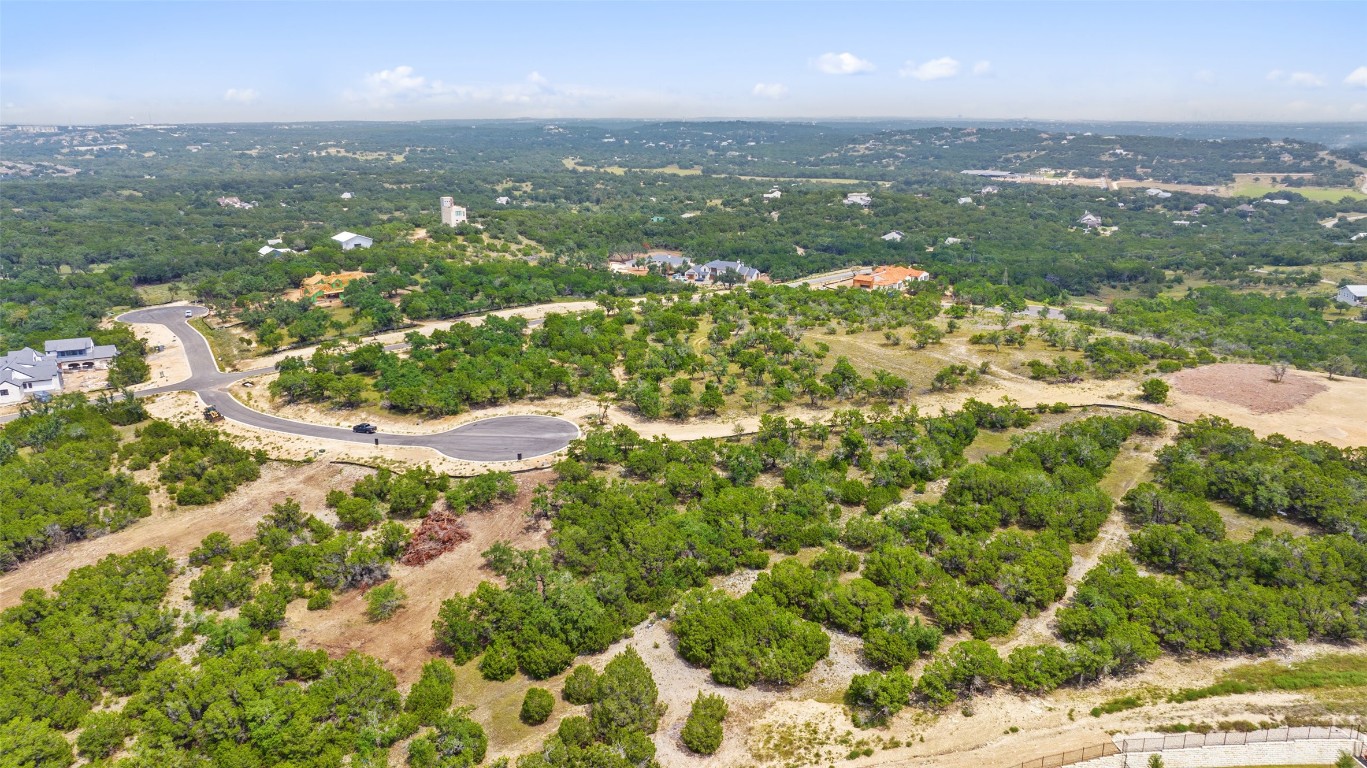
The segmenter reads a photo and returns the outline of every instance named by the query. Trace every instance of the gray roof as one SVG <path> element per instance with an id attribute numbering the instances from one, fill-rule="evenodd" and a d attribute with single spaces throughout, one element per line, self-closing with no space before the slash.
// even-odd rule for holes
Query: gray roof
<path id="1" fill-rule="evenodd" d="M 52 340 L 44 343 L 45 351 L 49 353 L 60 352 L 79 351 L 87 349 L 93 346 L 93 340 L 87 337 L 80 338 Z"/>
<path id="2" fill-rule="evenodd" d="M 95 345 L 89 356 L 96 359 L 113 358 L 117 353 L 117 349 L 115 345 Z"/>
<path id="3" fill-rule="evenodd" d="M 12 351 L 7 356 L 0 356 L 0 361 L 6 361 L 14 364 L 27 365 L 36 365 L 42 360 L 42 356 L 34 350 L 28 347 L 26 347 L 20 350 Z"/>
<path id="4" fill-rule="evenodd" d="M 1367 285 L 1348 285 L 1343 287 L 1353 295 L 1359 298 L 1367 298 Z"/>
<path id="5" fill-rule="evenodd" d="M 659 253 L 651 253 L 646 258 L 651 264 L 667 264 L 672 267 L 679 267 L 692 262 L 686 257 Z"/>
<path id="6" fill-rule="evenodd" d="M 735 261 L 714 260 L 703 265 L 704 269 L 720 272 L 733 271 L 737 272 L 748 280 L 756 279 L 760 274 L 759 270 L 755 268 L 747 266 L 740 262 Z"/>
<path id="7" fill-rule="evenodd" d="M 23 381 L 49 381 L 59 376 L 57 364 L 53 361 L 41 358 L 31 349 L 25 348 L 0 357 L 0 384 L 9 384 L 20 387 Z"/>

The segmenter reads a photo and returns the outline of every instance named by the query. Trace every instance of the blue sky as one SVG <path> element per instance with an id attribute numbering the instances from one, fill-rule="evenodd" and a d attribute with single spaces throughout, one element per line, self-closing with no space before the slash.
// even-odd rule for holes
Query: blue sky
<path id="1" fill-rule="evenodd" d="M 252 121 L 540 117 L 942 117 L 1134 120 L 1367 121 L 1367 2 L 782 3 L 778 2 L 447 3 L 441 2 L 0 2 L 0 123 Z"/>

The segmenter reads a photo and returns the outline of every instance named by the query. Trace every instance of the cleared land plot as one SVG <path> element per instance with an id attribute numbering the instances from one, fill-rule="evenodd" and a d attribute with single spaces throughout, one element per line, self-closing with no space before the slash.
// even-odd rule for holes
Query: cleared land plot
<path id="1" fill-rule="evenodd" d="M 1269 367 L 1255 364 L 1224 364 L 1180 371 L 1171 376 L 1170 382 L 1183 392 L 1219 400 L 1244 407 L 1256 414 L 1278 413 L 1302 405 L 1318 394 L 1329 389 L 1326 384 L 1308 375 L 1288 371 L 1281 383 L 1273 382 Z"/>
<path id="2" fill-rule="evenodd" d="M 1297 193 L 1310 200 L 1319 201 L 1336 202 L 1345 197 L 1356 200 L 1367 200 L 1367 195 L 1356 189 L 1348 188 L 1314 187 L 1310 186 L 1300 187 L 1291 187 L 1240 179 L 1233 186 L 1233 196 L 1261 197 L 1270 193 Z"/>

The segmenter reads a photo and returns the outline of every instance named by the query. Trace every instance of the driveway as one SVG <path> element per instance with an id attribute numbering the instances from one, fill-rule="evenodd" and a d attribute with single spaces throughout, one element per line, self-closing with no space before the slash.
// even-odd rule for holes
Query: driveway
<path id="1" fill-rule="evenodd" d="M 228 419 L 257 428 L 298 436 L 368 444 L 428 447 L 456 459 L 487 462 L 516 460 L 549 454 L 561 449 L 580 435 L 578 427 L 566 419 L 536 415 L 500 416 L 465 424 L 445 432 L 430 435 L 360 434 L 347 429 L 319 425 L 272 416 L 249 408 L 228 393 L 227 387 L 238 380 L 272 372 L 272 367 L 239 372 L 224 372 L 220 370 L 205 338 L 187 322 L 186 309 L 196 318 L 208 313 L 204 307 L 171 306 L 130 311 L 115 319 L 125 322 L 165 325 L 183 345 L 191 370 L 190 378 L 176 384 L 138 391 L 139 397 L 177 391 L 193 391 L 208 405 L 214 406 Z"/>

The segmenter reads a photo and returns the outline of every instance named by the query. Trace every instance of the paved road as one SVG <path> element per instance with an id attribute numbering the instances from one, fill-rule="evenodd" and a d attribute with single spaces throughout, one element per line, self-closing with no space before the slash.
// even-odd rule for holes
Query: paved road
<path id="1" fill-rule="evenodd" d="M 220 370 L 205 338 L 187 323 L 185 306 L 136 310 L 117 317 L 120 321 L 166 325 L 182 343 L 190 365 L 191 377 L 176 384 L 142 390 L 136 394 L 143 396 L 178 391 L 194 391 L 208 405 L 214 406 L 228 419 L 259 428 L 306 437 L 323 438 L 358 443 L 429 447 L 453 458 L 477 461 L 502 461 L 539 456 L 557 451 L 579 436 L 578 426 L 564 419 L 533 415 L 503 416 L 472 422 L 445 432 L 430 435 L 358 434 L 348 429 L 318 425 L 271 416 L 249 408 L 227 393 L 227 386 L 243 378 L 272 372 L 271 368 L 229 373 Z M 191 314 L 197 317 L 208 313 L 204 307 L 190 307 Z"/>

